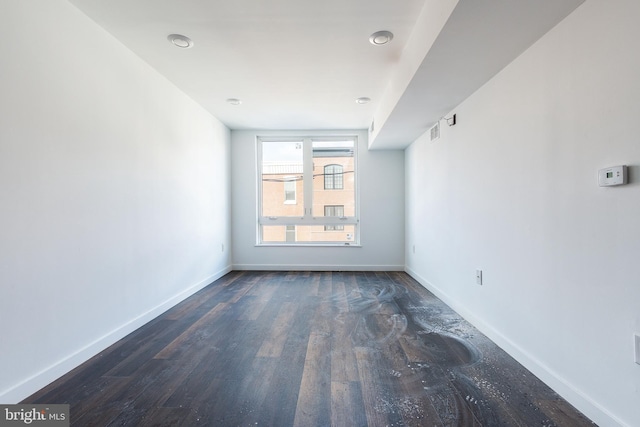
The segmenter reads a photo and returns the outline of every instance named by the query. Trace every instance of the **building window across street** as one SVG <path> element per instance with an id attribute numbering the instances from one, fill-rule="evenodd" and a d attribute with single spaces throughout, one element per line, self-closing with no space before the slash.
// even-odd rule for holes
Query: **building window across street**
<path id="1" fill-rule="evenodd" d="M 359 241 L 357 191 L 357 138 L 348 137 L 296 138 L 259 138 L 257 143 L 259 203 L 257 241 L 258 245 L 357 245 Z"/>
<path id="2" fill-rule="evenodd" d="M 324 207 L 324 217 L 344 217 L 344 206 L 340 205 L 328 205 Z M 325 225 L 324 228 L 325 231 L 340 231 L 344 230 L 344 226 L 340 225 Z"/>
<path id="3" fill-rule="evenodd" d="M 343 189 L 343 166 L 334 164 L 335 165 L 328 165 L 324 167 L 324 186 L 325 190 L 336 189 Z"/>
<path id="4" fill-rule="evenodd" d="M 296 204 L 296 186 L 295 177 L 285 177 L 284 186 L 284 204 Z"/>

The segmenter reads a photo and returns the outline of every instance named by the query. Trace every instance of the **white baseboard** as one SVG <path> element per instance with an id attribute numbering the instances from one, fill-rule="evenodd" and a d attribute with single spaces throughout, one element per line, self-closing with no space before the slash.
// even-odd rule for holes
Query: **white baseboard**
<path id="1" fill-rule="evenodd" d="M 404 271 L 404 265 L 323 265 L 299 264 L 295 265 L 273 264 L 233 264 L 233 270 L 252 271 Z"/>
<path id="2" fill-rule="evenodd" d="M 443 291 L 422 277 L 406 265 L 405 271 L 423 286 L 439 298 L 516 360 L 590 419 L 601 427 L 609 426 L 614 427 L 631 427 L 612 414 L 606 409 L 574 386 L 557 373 L 506 337 L 492 326 L 476 316 L 468 309 L 451 298 Z"/>
<path id="3" fill-rule="evenodd" d="M 0 402 L 4 404 L 13 404 L 19 402 L 78 366 L 135 330 L 157 317 L 166 311 L 223 276 L 233 270 L 230 265 L 222 270 L 202 280 L 151 309 L 128 321 L 119 327 L 66 357 L 34 375 L 0 393 Z"/>

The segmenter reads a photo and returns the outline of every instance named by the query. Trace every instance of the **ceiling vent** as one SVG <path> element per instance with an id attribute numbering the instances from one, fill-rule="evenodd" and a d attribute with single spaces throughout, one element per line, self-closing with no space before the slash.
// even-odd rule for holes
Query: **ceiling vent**
<path id="1" fill-rule="evenodd" d="M 438 121 L 430 130 L 430 140 L 432 141 L 436 140 L 440 138 L 440 122 Z"/>

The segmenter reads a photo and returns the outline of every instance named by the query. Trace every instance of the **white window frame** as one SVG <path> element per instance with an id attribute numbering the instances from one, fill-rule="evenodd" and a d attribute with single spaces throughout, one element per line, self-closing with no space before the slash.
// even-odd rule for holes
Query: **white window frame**
<path id="1" fill-rule="evenodd" d="M 256 140 L 257 200 L 257 209 L 256 246 L 347 246 L 360 247 L 360 232 L 359 221 L 360 211 L 358 153 L 358 137 L 354 135 L 337 135 L 335 136 L 288 137 L 264 137 L 258 136 Z M 353 140 L 354 184 L 354 194 L 355 212 L 354 216 L 333 217 L 313 216 L 313 141 L 327 142 L 334 141 L 344 141 Z M 262 215 L 262 146 L 262 142 L 303 142 L 303 199 L 304 212 L 303 216 L 278 217 Z M 315 241 L 295 242 L 263 242 L 262 233 L 262 226 L 279 226 L 295 225 L 308 226 L 347 225 L 355 225 L 353 239 L 348 242 Z"/>

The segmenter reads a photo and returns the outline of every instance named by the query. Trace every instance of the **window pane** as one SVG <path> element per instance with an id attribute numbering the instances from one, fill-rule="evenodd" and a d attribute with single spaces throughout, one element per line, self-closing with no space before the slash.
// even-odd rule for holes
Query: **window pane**
<path id="1" fill-rule="evenodd" d="M 339 230 L 325 230 L 325 226 L 304 226 L 300 225 L 294 226 L 276 226 L 262 225 L 262 238 L 264 243 L 281 243 L 292 242 L 303 243 L 307 242 L 312 243 L 354 243 L 355 237 L 355 225 L 351 224 L 336 226 L 343 228 Z"/>
<path id="2" fill-rule="evenodd" d="M 330 141 L 314 140 L 312 144 L 313 154 L 313 216 L 344 216 L 351 217 L 355 216 L 355 177 L 354 140 L 336 141 Z M 343 213 L 339 215 L 326 215 L 323 208 L 329 205 L 338 205 L 343 207 Z"/>
<path id="3" fill-rule="evenodd" d="M 262 162 L 261 166 L 262 176 L 262 198 L 261 215 L 266 216 L 304 216 L 303 156 L 302 141 L 293 141 L 282 142 L 262 141 Z"/>

